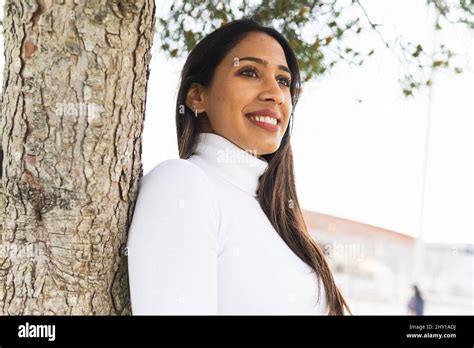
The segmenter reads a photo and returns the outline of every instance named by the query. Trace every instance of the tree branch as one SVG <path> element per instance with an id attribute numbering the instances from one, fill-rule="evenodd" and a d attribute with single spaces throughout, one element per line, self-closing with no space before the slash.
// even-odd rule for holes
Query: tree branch
<path id="1" fill-rule="evenodd" d="M 383 36 L 380 31 L 376 28 L 377 24 L 374 24 L 371 20 L 366 10 L 359 0 L 355 0 L 354 2 L 360 7 L 364 14 L 367 20 L 373 29 L 376 31 L 380 38 L 387 48 L 390 48 L 389 44 L 387 43 L 383 37 Z"/>

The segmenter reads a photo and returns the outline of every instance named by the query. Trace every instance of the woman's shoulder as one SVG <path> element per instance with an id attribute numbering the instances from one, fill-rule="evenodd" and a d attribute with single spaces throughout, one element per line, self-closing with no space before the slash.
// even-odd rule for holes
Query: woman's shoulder
<path id="1" fill-rule="evenodd" d="M 162 215 L 167 214 L 170 216 L 179 212 L 181 214 L 185 213 L 184 207 L 193 207 L 187 214 L 201 214 L 201 210 L 208 212 L 206 213 L 214 212 L 215 216 L 219 216 L 219 207 L 213 185 L 204 170 L 197 165 L 187 160 L 181 159 L 170 159 L 162 162 L 157 165 L 140 180 L 137 205 L 139 211 L 140 207 L 146 207 L 147 211 L 151 206 L 156 215 L 157 210 Z M 199 205 L 199 209 L 193 208 Z"/>
<path id="2" fill-rule="evenodd" d="M 141 178 L 140 183 L 140 191 L 149 191 L 165 193 L 165 192 L 178 193 L 188 195 L 200 195 L 213 191 L 211 182 L 208 176 L 202 168 L 188 160 L 182 159 L 170 159 L 162 162 L 155 166 L 151 171 Z"/>
<path id="3" fill-rule="evenodd" d="M 142 178 L 143 182 L 170 181 L 174 182 L 179 181 L 184 184 L 188 182 L 204 181 L 208 180 L 206 173 L 198 166 L 190 161 L 183 159 L 170 159 L 159 163 Z"/>

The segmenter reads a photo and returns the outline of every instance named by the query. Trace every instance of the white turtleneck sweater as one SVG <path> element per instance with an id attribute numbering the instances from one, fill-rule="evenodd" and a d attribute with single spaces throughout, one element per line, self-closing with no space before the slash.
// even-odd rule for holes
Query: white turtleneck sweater
<path id="1" fill-rule="evenodd" d="M 321 299 L 317 305 L 318 286 L 315 273 L 286 244 L 277 233 L 259 205 L 256 193 L 259 179 L 269 164 L 264 160 L 253 156 L 222 136 L 211 133 L 200 133 L 195 153 L 188 159 L 173 159 L 162 162 L 141 179 L 139 193 L 128 238 L 128 260 L 132 310 L 134 314 L 327 314 L 327 305 L 323 285 L 321 281 Z"/>

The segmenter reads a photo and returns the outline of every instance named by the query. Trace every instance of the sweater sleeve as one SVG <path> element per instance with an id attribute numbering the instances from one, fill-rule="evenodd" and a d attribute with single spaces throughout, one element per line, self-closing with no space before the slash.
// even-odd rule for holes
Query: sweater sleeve
<path id="1" fill-rule="evenodd" d="M 175 159 L 162 162 L 142 178 L 128 238 L 128 261 L 132 311 L 133 315 L 152 314 L 218 314 L 217 272 L 218 238 L 219 219 L 218 207 L 207 175 L 197 165 L 182 159 Z"/>

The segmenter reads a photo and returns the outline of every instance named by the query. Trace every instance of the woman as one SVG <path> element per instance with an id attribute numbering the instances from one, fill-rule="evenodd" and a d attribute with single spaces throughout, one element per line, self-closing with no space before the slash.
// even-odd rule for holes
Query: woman
<path id="1" fill-rule="evenodd" d="M 310 236 L 304 221 L 296 194 L 290 140 L 292 120 L 300 89 L 300 73 L 295 55 L 285 38 L 275 30 L 250 19 L 229 22 L 203 39 L 191 52 L 183 68 L 177 101 L 176 120 L 180 159 L 163 161 L 141 180 L 139 194 L 129 235 L 128 249 L 132 312 L 136 314 L 320 314 L 341 315 L 350 310 L 336 286 L 323 253 Z"/>

